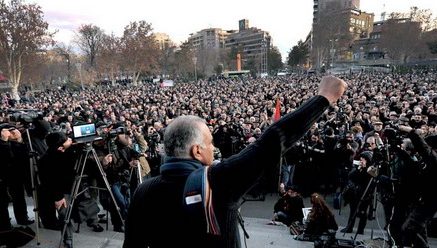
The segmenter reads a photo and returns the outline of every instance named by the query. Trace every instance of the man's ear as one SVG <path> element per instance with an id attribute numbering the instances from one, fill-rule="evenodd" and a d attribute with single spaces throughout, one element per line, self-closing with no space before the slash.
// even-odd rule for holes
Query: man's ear
<path id="1" fill-rule="evenodd" d="M 65 150 L 63 146 L 59 146 L 61 147 L 58 147 L 57 151 L 64 152 Z"/>
<path id="2" fill-rule="evenodd" d="M 191 154 L 193 158 L 200 161 L 201 157 L 202 159 L 201 155 L 201 152 L 200 145 L 193 145 L 191 148 Z"/>

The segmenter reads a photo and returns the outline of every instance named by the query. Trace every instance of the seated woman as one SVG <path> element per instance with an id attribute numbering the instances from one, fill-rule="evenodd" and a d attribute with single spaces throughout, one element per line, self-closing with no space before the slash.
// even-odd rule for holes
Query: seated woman
<path id="1" fill-rule="evenodd" d="M 317 193 L 313 193 L 311 196 L 311 200 L 312 208 L 308 216 L 306 226 L 304 233 L 307 235 L 320 235 L 329 233 L 329 230 L 334 230 L 335 232 L 338 228 L 335 218 L 332 212 L 326 203 L 322 196 Z"/>

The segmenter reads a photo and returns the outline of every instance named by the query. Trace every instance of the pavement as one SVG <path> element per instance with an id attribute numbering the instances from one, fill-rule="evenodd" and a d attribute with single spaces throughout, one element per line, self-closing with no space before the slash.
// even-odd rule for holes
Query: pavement
<path id="1" fill-rule="evenodd" d="M 285 225 L 269 225 L 272 214 L 273 206 L 277 199 L 277 195 L 270 194 L 266 196 L 264 201 L 246 201 L 241 208 L 241 212 L 244 219 L 245 227 L 250 237 L 246 240 L 242 239 L 242 248 L 246 241 L 247 247 L 254 248 L 279 248 L 292 247 L 299 248 L 314 247 L 313 242 L 307 242 L 294 240 L 288 229 Z M 80 233 L 74 233 L 74 243 L 75 247 L 84 248 L 117 248 L 122 247 L 124 237 L 123 233 L 112 232 L 112 225 L 109 225 L 109 230 L 98 233 L 94 232 L 90 228 L 85 225 L 81 225 Z M 382 211 L 382 207 L 378 207 L 376 220 L 368 222 L 364 235 L 358 235 L 356 240 L 364 242 L 368 247 L 384 247 L 383 239 L 387 239 L 386 234 L 380 227 L 384 225 L 384 220 Z M 40 228 L 39 239 L 40 244 L 38 246 L 36 238 L 25 246 L 29 248 L 53 248 L 58 247 L 60 239 L 60 232 Z M 348 207 L 344 207 L 339 215 L 338 210 L 334 211 L 340 229 L 345 226 L 349 214 Z M 31 198 L 27 198 L 29 216 L 33 219 L 33 202 Z M 349 240 L 353 238 L 354 234 L 347 234 L 337 233 L 336 237 L 340 239 L 345 239 Z M 437 247 L 437 239 L 430 237 L 430 247 Z M 309 198 L 304 198 L 305 206 L 310 207 Z M 327 196 L 328 205 L 332 203 L 332 197 Z M 9 208 L 10 216 L 14 217 L 11 205 Z M 35 231 L 35 223 L 30 226 Z M 11 224 L 15 225 L 15 220 L 13 219 Z M 242 233 L 240 237 L 245 237 Z"/>

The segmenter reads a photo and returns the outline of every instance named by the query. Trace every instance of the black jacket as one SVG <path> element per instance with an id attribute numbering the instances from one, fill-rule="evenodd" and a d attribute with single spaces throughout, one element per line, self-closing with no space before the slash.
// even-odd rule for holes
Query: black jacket
<path id="1" fill-rule="evenodd" d="M 196 218 L 187 215 L 182 209 L 183 197 L 183 190 L 187 176 L 196 169 L 196 161 L 186 161 L 193 165 L 191 169 L 182 169 L 174 168 L 170 170 L 162 171 L 161 176 L 149 180 L 140 185 L 135 194 L 131 203 L 126 224 L 124 248 L 135 247 L 240 247 L 240 240 L 237 222 L 238 216 L 239 200 L 257 180 L 268 166 L 275 166 L 279 161 L 281 150 L 281 139 L 286 149 L 300 138 L 322 114 L 329 104 L 326 98 L 317 96 L 308 101 L 295 111 L 285 116 L 265 131 L 261 138 L 238 154 L 234 155 L 211 167 L 208 171 L 208 178 L 213 194 L 213 205 L 221 232 L 221 236 L 213 236 L 206 233 L 206 227 Z"/>
<path id="2" fill-rule="evenodd" d="M 63 152 L 60 152 L 56 150 L 48 150 L 46 154 L 40 159 L 39 164 L 39 168 L 40 186 L 41 190 L 45 192 L 51 201 L 55 202 L 60 200 L 64 198 L 64 194 L 70 194 L 74 179 L 75 175 L 74 167 L 77 157 L 72 147 Z"/>

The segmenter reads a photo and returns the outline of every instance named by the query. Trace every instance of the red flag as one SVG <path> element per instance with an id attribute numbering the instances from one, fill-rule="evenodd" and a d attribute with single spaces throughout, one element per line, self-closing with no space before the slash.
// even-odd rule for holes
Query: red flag
<path id="1" fill-rule="evenodd" d="M 281 117 L 280 114 L 281 107 L 279 106 L 281 105 L 279 99 L 279 97 L 278 99 L 277 97 L 275 110 L 273 118 L 274 121 L 278 121 L 280 118 Z"/>

